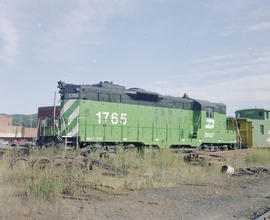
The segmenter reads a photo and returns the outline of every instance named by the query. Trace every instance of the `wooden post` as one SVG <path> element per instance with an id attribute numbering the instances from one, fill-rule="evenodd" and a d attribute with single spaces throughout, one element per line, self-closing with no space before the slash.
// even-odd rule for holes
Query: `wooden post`
<path id="1" fill-rule="evenodd" d="M 56 92 L 54 92 L 54 105 L 53 118 L 53 133 L 55 136 L 55 124 L 56 110 Z"/>

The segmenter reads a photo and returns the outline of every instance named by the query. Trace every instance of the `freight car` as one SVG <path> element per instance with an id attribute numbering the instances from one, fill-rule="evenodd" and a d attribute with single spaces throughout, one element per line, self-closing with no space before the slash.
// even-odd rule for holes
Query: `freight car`
<path id="1" fill-rule="evenodd" d="M 66 143 L 80 147 L 91 146 L 97 143 L 107 145 L 116 145 L 120 143 L 125 146 L 156 146 L 160 148 L 173 147 L 199 147 L 205 149 L 234 149 L 237 145 L 235 129 L 228 129 L 228 120 L 226 116 L 226 106 L 221 103 L 214 103 L 190 98 L 186 95 L 179 97 L 166 96 L 156 93 L 137 88 L 133 88 L 127 89 L 123 86 L 115 84 L 106 81 L 91 85 L 81 85 L 67 84 L 60 81 L 58 84 L 59 91 L 61 98 L 60 114 L 59 119 L 54 121 L 60 121 L 59 135 Z M 50 130 L 57 131 L 57 129 L 50 128 Z"/>
<path id="2" fill-rule="evenodd" d="M 37 145 L 51 145 L 52 141 L 54 143 L 59 143 L 63 141 L 60 137 L 59 122 L 60 110 L 60 106 L 46 106 L 44 107 L 39 107 L 38 110 L 38 122 L 37 141 Z"/>

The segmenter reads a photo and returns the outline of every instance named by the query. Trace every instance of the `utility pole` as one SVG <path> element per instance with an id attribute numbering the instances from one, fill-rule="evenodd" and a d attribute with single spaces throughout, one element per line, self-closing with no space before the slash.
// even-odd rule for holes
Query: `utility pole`
<path id="1" fill-rule="evenodd" d="M 53 132 L 55 136 L 55 124 L 56 110 L 56 90 L 54 93 L 54 105 L 53 118 Z"/>
<path id="2" fill-rule="evenodd" d="M 33 120 L 32 115 L 30 115 L 30 128 L 32 128 L 32 122 Z"/>

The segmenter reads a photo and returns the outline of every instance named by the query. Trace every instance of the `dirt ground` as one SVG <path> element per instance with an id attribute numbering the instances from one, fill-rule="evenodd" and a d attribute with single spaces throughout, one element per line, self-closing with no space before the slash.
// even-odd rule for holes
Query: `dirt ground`
<path id="1" fill-rule="evenodd" d="M 252 219 L 270 210 L 270 175 L 255 175 L 249 176 L 241 176 L 229 177 L 228 184 L 221 186 L 211 184 L 199 185 L 182 185 L 178 187 L 168 188 L 151 189 L 136 191 L 128 191 L 116 192 L 109 189 L 93 189 L 89 191 L 83 196 L 78 196 L 61 198 L 51 201 L 39 201 L 29 204 L 27 200 L 23 200 L 20 195 L 15 204 L 9 204 L 8 198 L 0 203 L 0 215 L 1 219 L 98 219 L 107 219 L 111 220 L 126 219 L 204 219 Z M 20 206 L 24 207 L 24 211 L 17 208 L 15 208 Z"/>
<path id="2" fill-rule="evenodd" d="M 16 184 L 10 184 L 6 182 L 0 187 L 0 219 L 68 219 L 121 220 L 132 219 L 136 220 L 159 219 L 205 219 L 209 220 L 220 219 L 254 219 L 259 216 L 270 210 L 270 170 L 257 167 L 249 169 L 247 168 L 238 170 L 238 175 L 230 175 L 218 173 L 218 178 L 222 177 L 222 181 L 218 181 L 214 180 L 209 177 L 204 184 L 182 184 L 175 187 L 153 188 L 138 190 L 118 190 L 100 183 L 96 185 L 86 186 L 80 195 L 74 195 L 61 193 L 59 196 L 49 200 L 44 199 L 30 198 L 26 193 L 24 188 L 16 188 Z M 234 157 L 231 153 L 224 152 L 222 156 Z M 2 172 L 3 180 L 7 181 L 4 176 L 11 173 Z M 245 155 L 246 151 L 236 152 L 238 157 L 240 153 Z M 214 159 L 220 159 L 219 155 L 213 155 Z M 14 180 L 18 180 L 21 176 L 16 176 Z"/>

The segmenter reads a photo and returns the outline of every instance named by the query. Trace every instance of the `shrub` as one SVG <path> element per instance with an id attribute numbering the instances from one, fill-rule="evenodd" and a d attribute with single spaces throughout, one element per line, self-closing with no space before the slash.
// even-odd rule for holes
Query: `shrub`
<path id="1" fill-rule="evenodd" d="M 45 176 L 41 178 L 36 180 L 34 179 L 32 179 L 32 181 L 26 185 L 26 192 L 31 196 L 33 196 L 39 199 L 50 199 L 57 196 L 57 195 L 61 193 L 64 187 L 64 183 L 62 179 L 56 179 L 52 177 Z"/>

